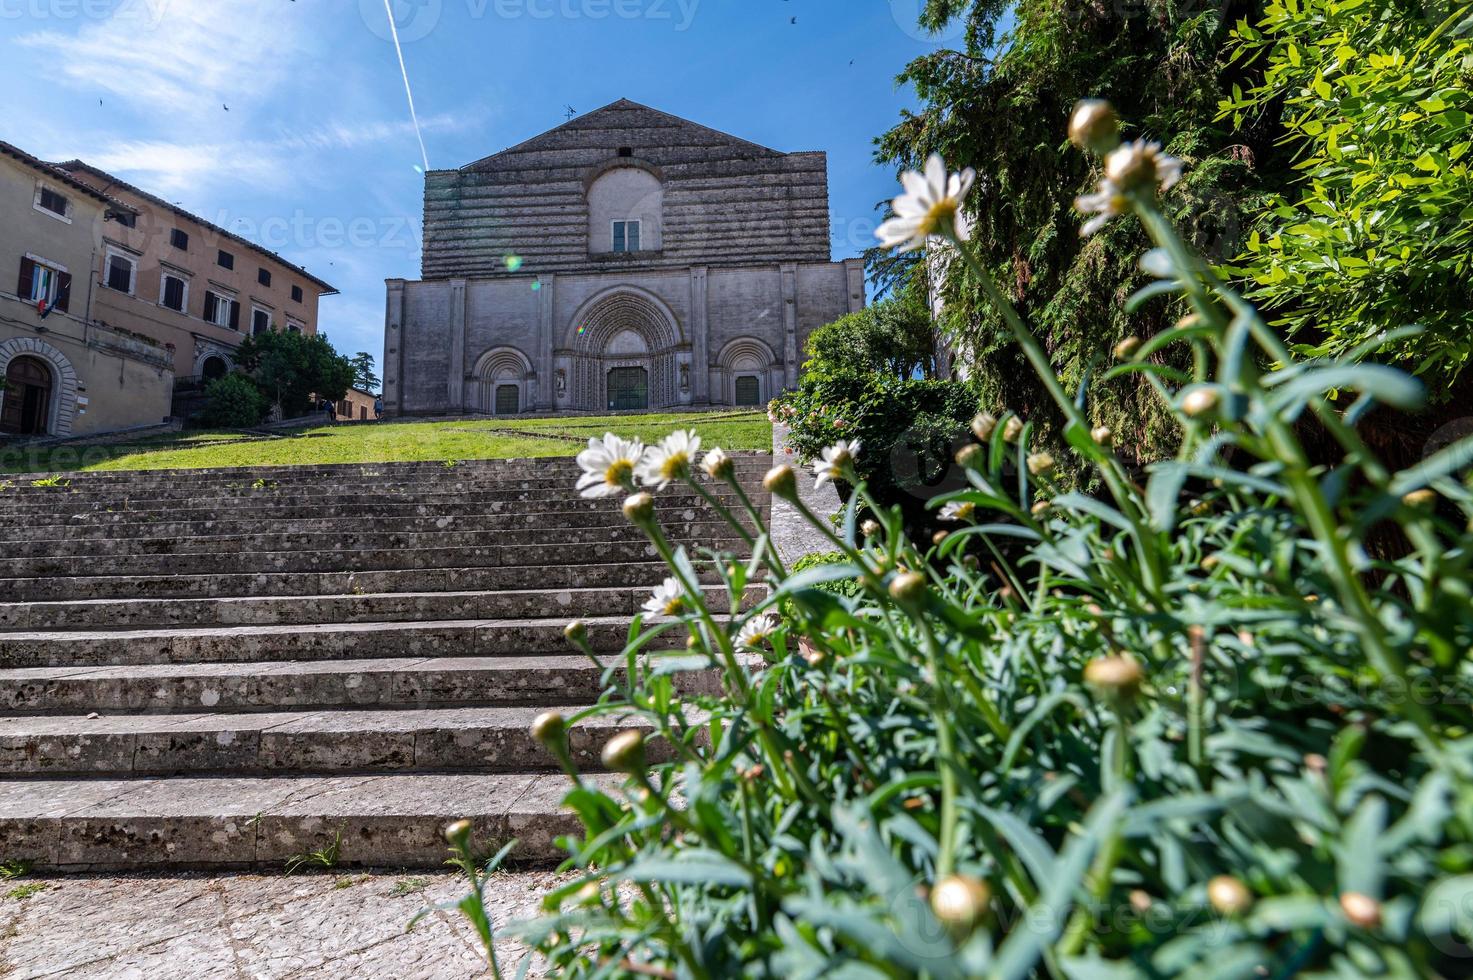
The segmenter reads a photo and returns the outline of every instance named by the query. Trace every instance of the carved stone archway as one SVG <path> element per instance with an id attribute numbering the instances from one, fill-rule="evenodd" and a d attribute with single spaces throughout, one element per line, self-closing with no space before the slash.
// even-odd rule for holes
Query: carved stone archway
<path id="1" fill-rule="evenodd" d="M 0 378 L 4 376 L 11 360 L 20 356 L 30 356 L 43 362 L 53 373 L 53 384 L 48 411 L 46 430 L 47 435 L 64 436 L 71 434 L 76 411 L 78 376 L 67 358 L 57 349 L 37 338 L 17 337 L 0 343 Z M 4 398 L 4 392 L 0 392 L 0 398 Z"/>
<path id="2" fill-rule="evenodd" d="M 517 413 L 527 411 L 533 402 L 535 373 L 528 358 L 518 349 L 506 346 L 491 348 L 481 355 L 467 380 L 466 405 L 473 411 L 485 414 L 511 414 L 505 410 L 510 404 L 503 389 L 514 386 L 517 390 Z M 502 410 L 498 411 L 498 392 L 502 392 Z"/>
<path id="3" fill-rule="evenodd" d="M 674 407 L 689 401 L 689 345 L 672 310 L 654 295 L 631 286 L 613 287 L 590 300 L 576 314 L 564 339 L 564 354 L 569 366 L 567 407 L 595 411 L 609 411 L 608 373 L 616 368 L 644 368 L 648 379 L 648 408 Z"/>

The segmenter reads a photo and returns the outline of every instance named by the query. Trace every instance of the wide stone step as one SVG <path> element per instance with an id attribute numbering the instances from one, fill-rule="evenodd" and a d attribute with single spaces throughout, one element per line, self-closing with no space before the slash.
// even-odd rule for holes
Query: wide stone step
<path id="1" fill-rule="evenodd" d="M 570 651 L 563 631 L 569 618 L 338 623 L 332 624 L 92 631 L 16 632 L 0 634 L 0 669 L 89 665 L 245 663 L 284 659 L 315 660 L 464 656 L 523 656 Z M 623 649 L 630 619 L 621 616 L 584 618 L 593 649 L 614 652 Z M 671 633 L 682 644 L 684 634 Z"/>
<path id="2" fill-rule="evenodd" d="M 609 655 L 604 667 L 581 655 L 528 657 L 418 657 L 355 661 L 272 661 L 253 663 L 156 664 L 83 668 L 73 666 L 0 671 L 0 713 L 19 715 L 197 714 L 203 711 L 248 712 L 338 708 L 413 709 L 453 707 L 530 706 L 596 702 L 607 688 L 606 669 L 617 679 L 626 673 L 618 655 Z M 720 687 L 720 675 L 705 658 L 682 653 L 652 654 L 651 665 L 673 673 L 678 687 L 689 694 L 716 693 Z"/>
<path id="3" fill-rule="evenodd" d="M 0 579 L 57 577 L 234 574 L 265 574 L 289 572 L 356 572 L 477 568 L 544 565 L 550 567 L 591 562 L 599 564 L 649 561 L 657 555 L 656 547 L 646 540 L 589 542 L 563 547 L 534 540 L 530 542 L 473 548 L 446 548 L 248 552 L 160 555 L 123 555 L 51 558 L 0 557 Z M 672 538 L 673 543 L 697 547 L 730 542 Z"/>
<path id="4" fill-rule="evenodd" d="M 275 774 L 262 777 L 141 777 L 65 779 L 7 779 L 0 800 L 0 852 L 12 860 L 33 862 L 36 870 L 76 872 L 133 869 L 251 868 L 280 871 L 291 857 L 336 846 L 340 866 L 439 868 L 449 854 L 441 831 L 449 821 L 471 819 L 476 849 L 488 855 L 513 838 L 519 842 L 510 859 L 514 863 L 537 866 L 557 863 L 567 856 L 554 841 L 581 828 L 575 816 L 560 805 L 571 785 L 564 775 L 537 771 L 511 774 L 422 773 L 340 776 Z M 610 786 L 616 780 L 602 774 L 585 778 Z"/>
<path id="5" fill-rule="evenodd" d="M 0 578 L 0 595 L 14 602 L 144 598 L 200 598 L 254 596 L 300 596 L 398 592 L 441 592 L 522 589 L 533 583 L 543 589 L 649 586 L 662 580 L 669 570 L 661 561 L 649 560 L 610 563 L 361 571 L 176 574 L 51 576 Z M 711 571 L 700 572 L 705 580 L 713 579 Z"/>
<path id="6" fill-rule="evenodd" d="M 103 561 L 122 556 L 279 553 L 284 552 L 380 552 L 402 550 L 486 549 L 517 543 L 566 548 L 588 544 L 648 542 L 646 533 L 626 521 L 621 524 L 587 528 L 513 525 L 497 530 L 469 530 L 450 528 L 425 532 L 397 532 L 378 530 L 220 534 L 65 540 L 61 539 L 12 543 L 5 551 L 7 558 L 40 560 L 84 557 Z M 679 521 L 663 525 L 664 533 L 673 539 L 708 542 L 710 547 L 731 548 L 741 540 L 727 523 Z"/>
<path id="7" fill-rule="evenodd" d="M 545 706 L 310 710 L 198 714 L 22 716 L 0 716 L 0 773 L 11 775 L 131 774 L 136 775 L 391 772 L 505 772 L 528 771 L 555 765 L 545 748 L 531 735 L 530 725 Z M 578 767 L 597 772 L 599 754 L 606 740 L 623 727 L 647 727 L 636 721 L 603 714 L 569 727 L 569 751 Z M 646 748 L 652 759 L 668 757 L 669 745 L 654 741 Z M 580 708 L 551 706 L 571 719 Z"/>
<path id="8" fill-rule="evenodd" d="M 537 618 L 627 616 L 637 613 L 652 591 L 646 587 L 383 593 L 376 594 L 148 599 L 102 599 L 50 602 L 0 602 L 0 636 L 6 631 L 48 632 L 53 631 L 141 629 L 151 627 L 303 625 L 307 624 Z M 714 608 L 723 609 L 728 602 L 724 588 L 707 587 L 707 601 Z M 760 587 L 750 587 L 743 605 L 750 606 L 764 593 Z"/>

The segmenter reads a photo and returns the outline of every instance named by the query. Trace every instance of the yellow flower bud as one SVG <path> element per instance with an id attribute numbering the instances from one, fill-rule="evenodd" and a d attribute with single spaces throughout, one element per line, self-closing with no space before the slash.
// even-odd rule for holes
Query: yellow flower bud
<path id="1" fill-rule="evenodd" d="M 605 767 L 609 770 L 633 774 L 642 771 L 644 767 L 644 735 L 639 731 L 630 729 L 622 731 L 609 739 L 602 750 L 601 759 Z"/>
<path id="2" fill-rule="evenodd" d="M 1102 425 L 1094 428 L 1091 432 L 1091 437 L 1093 441 L 1102 446 L 1107 447 L 1113 445 L 1113 430 L 1108 426 Z"/>
<path id="3" fill-rule="evenodd" d="M 566 722 L 562 715 L 555 711 L 547 711 L 537 715 L 531 726 L 531 733 L 537 741 L 550 749 L 555 749 L 563 744 L 566 737 Z"/>
<path id="4" fill-rule="evenodd" d="M 890 583 L 889 590 L 892 597 L 902 603 L 908 604 L 918 601 L 925 594 L 927 583 L 925 576 L 913 571 L 906 571 L 897 575 Z"/>
<path id="5" fill-rule="evenodd" d="M 636 524 L 644 524 L 652 519 L 654 512 L 654 502 L 652 496 L 645 492 L 639 492 L 627 498 L 623 505 L 623 512 L 626 518 Z"/>
<path id="6" fill-rule="evenodd" d="M 564 636 L 571 643 L 580 647 L 586 641 L 587 631 L 586 624 L 580 620 L 573 620 L 566 625 L 564 629 Z"/>
<path id="7" fill-rule="evenodd" d="M 1380 926 L 1382 918 L 1381 904 L 1376 900 L 1364 894 L 1356 892 L 1346 892 L 1341 895 L 1339 900 L 1342 911 L 1347 919 L 1354 925 L 1361 929 L 1372 930 Z"/>
<path id="8" fill-rule="evenodd" d="M 1041 517 L 1048 513 L 1052 507 L 1051 501 L 1041 500 L 1033 504 L 1031 508 L 1031 514 L 1036 517 Z"/>
<path id="9" fill-rule="evenodd" d="M 982 447 L 975 444 L 968 444 L 957 451 L 954 458 L 956 462 L 964 468 L 973 469 L 980 468 L 983 462 L 984 454 Z"/>
<path id="10" fill-rule="evenodd" d="M 1402 503 L 1408 507 L 1419 510 L 1430 510 L 1436 507 L 1438 496 L 1434 490 L 1424 488 L 1409 492 L 1402 497 Z"/>
<path id="11" fill-rule="evenodd" d="M 975 416 L 971 424 L 971 430 L 977 439 L 982 442 L 989 442 L 997 426 L 997 420 L 992 414 L 984 412 Z"/>
<path id="12" fill-rule="evenodd" d="M 472 832 L 472 824 L 470 820 L 462 819 L 453 822 L 446 826 L 443 832 L 445 840 L 451 845 L 457 847 L 464 847 L 468 841 Z"/>
<path id="13" fill-rule="evenodd" d="M 1056 464 L 1054 457 L 1046 452 L 1029 455 L 1027 459 L 1027 465 L 1031 474 L 1035 476 L 1046 476 L 1054 471 Z"/>
<path id="14" fill-rule="evenodd" d="M 785 464 L 781 464 L 771 469 L 765 477 L 763 483 L 764 487 L 772 494 L 781 498 L 790 500 L 796 498 L 796 475 L 792 467 Z"/>
<path id="15" fill-rule="evenodd" d="M 1080 149 L 1106 155 L 1120 144 L 1120 123 L 1117 113 L 1108 101 L 1097 99 L 1085 99 L 1076 103 L 1069 122 L 1068 133 L 1070 142 Z"/>
<path id="16" fill-rule="evenodd" d="M 987 917 L 992 896 L 989 886 L 982 880 L 967 875 L 951 875 L 937 882 L 931 891 L 930 900 L 931 909 L 939 922 L 959 941 L 966 940 Z"/>
<path id="17" fill-rule="evenodd" d="M 876 521 L 872 519 L 866 519 L 860 526 L 860 531 L 866 538 L 870 538 L 874 537 L 880 533 L 882 529 L 880 524 Z"/>
<path id="18" fill-rule="evenodd" d="M 1216 411 L 1220 403 L 1220 392 L 1214 387 L 1203 386 L 1193 389 L 1182 399 L 1181 408 L 1186 415 L 1192 418 L 1198 418 L 1209 415 Z"/>
<path id="19" fill-rule="evenodd" d="M 1022 434 L 1024 427 L 1024 423 L 1021 418 L 1014 416 L 1008 419 L 1004 427 L 1004 439 L 1010 442 L 1015 442 Z"/>
<path id="20" fill-rule="evenodd" d="M 1232 876 L 1223 875 L 1215 877 L 1207 884 L 1207 896 L 1210 904 L 1218 913 L 1232 917 L 1242 916 L 1252 907 L 1254 899 L 1252 894 L 1243 882 Z"/>
<path id="21" fill-rule="evenodd" d="M 1113 349 L 1114 357 L 1118 360 L 1123 361 L 1130 360 L 1142 346 L 1140 337 L 1132 336 L 1124 339 L 1117 343 Z"/>
<path id="22" fill-rule="evenodd" d="M 932 539 L 933 545 L 938 546 L 944 543 L 949 533 L 943 530 L 938 530 L 933 535 Z"/>
<path id="23" fill-rule="evenodd" d="M 1095 658 L 1088 663 L 1084 670 L 1084 682 L 1103 698 L 1122 702 L 1132 700 L 1139 691 L 1144 679 L 1144 674 L 1140 665 L 1132 658 L 1118 655 Z"/>

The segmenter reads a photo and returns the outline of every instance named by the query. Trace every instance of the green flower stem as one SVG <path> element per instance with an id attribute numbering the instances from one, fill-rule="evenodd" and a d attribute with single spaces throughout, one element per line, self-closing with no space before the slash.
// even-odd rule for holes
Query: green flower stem
<path id="1" fill-rule="evenodd" d="M 730 510 L 705 488 L 693 474 L 687 474 L 685 480 L 728 524 L 734 528 L 749 548 L 754 545 L 755 541 L 751 534 L 735 517 Z"/>
<path id="2" fill-rule="evenodd" d="M 940 650 L 923 610 L 913 617 L 919 627 L 931 675 L 933 721 L 937 731 L 937 767 L 941 785 L 940 829 L 938 840 L 937 878 L 943 878 L 955 871 L 959 806 L 958 756 L 948 687 L 942 680 Z"/>
<path id="3" fill-rule="evenodd" d="M 756 527 L 766 530 L 766 525 L 759 510 L 755 506 L 739 480 L 733 475 L 727 482 L 733 489 L 744 508 L 754 521 Z M 775 546 L 769 535 L 768 540 L 768 554 L 767 563 L 779 581 L 786 579 L 788 574 Z"/>
<path id="4" fill-rule="evenodd" d="M 1060 941 L 1059 952 L 1061 959 L 1067 959 L 1080 953 L 1096 921 L 1095 908 L 1108 897 L 1114 872 L 1124 853 L 1123 837 L 1117 826 L 1102 844 L 1092 863 L 1087 878 L 1090 903 L 1076 907 Z M 1130 729 L 1125 706 L 1117 705 L 1114 709 L 1115 743 L 1107 763 L 1111 789 L 1118 790 L 1129 782 L 1130 756 L 1129 745 Z"/>

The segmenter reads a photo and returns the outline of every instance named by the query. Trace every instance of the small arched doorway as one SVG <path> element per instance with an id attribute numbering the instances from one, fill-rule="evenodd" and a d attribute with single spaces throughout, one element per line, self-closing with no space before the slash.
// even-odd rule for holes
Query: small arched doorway
<path id="1" fill-rule="evenodd" d="M 50 414 L 53 384 L 51 372 L 43 362 L 34 357 L 20 356 L 11 360 L 5 373 L 5 385 L 0 406 L 0 432 L 23 435 L 46 434 Z"/>
<path id="2" fill-rule="evenodd" d="M 228 365 L 224 358 L 218 355 L 209 355 L 203 362 L 201 369 L 201 377 L 206 382 L 214 381 L 225 376 L 228 372 Z"/>

